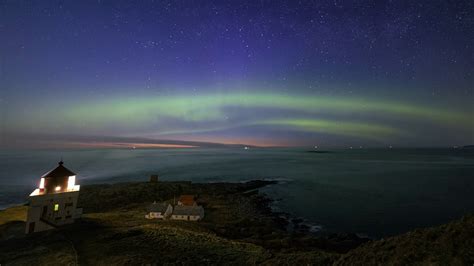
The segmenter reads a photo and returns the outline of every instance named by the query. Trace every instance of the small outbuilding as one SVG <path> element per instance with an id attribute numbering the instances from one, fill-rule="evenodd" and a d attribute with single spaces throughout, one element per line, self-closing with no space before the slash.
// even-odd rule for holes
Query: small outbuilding
<path id="1" fill-rule="evenodd" d="M 179 205 L 175 206 L 171 216 L 172 221 L 173 220 L 181 220 L 192 221 L 196 221 L 200 220 L 204 218 L 204 210 L 202 206 L 193 205 L 193 206 L 192 206 Z"/>
<path id="2" fill-rule="evenodd" d="M 151 175 L 150 178 L 150 182 L 153 183 L 157 183 L 159 179 L 158 176 L 159 175 Z"/>
<path id="3" fill-rule="evenodd" d="M 165 203 L 160 203 L 154 202 L 149 206 L 148 211 L 149 213 L 145 215 L 145 218 L 150 219 L 165 219 L 169 217 L 172 214 L 173 210 L 171 204 Z"/>

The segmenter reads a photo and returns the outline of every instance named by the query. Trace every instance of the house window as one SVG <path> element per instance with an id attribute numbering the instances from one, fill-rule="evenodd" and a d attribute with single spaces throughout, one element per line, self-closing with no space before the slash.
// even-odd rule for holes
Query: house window
<path id="1" fill-rule="evenodd" d="M 54 206 L 54 211 L 59 211 L 59 204 L 56 203 Z"/>

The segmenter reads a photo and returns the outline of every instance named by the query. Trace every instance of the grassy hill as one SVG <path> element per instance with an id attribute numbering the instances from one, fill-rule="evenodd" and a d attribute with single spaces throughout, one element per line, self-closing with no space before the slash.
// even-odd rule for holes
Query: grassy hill
<path id="1" fill-rule="evenodd" d="M 473 265 L 474 261 L 474 215 L 469 215 L 445 225 L 429 228 L 419 229 L 397 236 L 381 240 L 370 242 L 355 249 L 350 251 L 335 262 L 335 265 L 406 265 L 410 264 L 429 265 Z"/>

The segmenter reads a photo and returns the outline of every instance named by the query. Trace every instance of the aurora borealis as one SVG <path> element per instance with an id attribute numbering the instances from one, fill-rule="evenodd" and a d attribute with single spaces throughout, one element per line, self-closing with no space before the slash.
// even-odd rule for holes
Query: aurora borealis
<path id="1" fill-rule="evenodd" d="M 433 4 L 429 1 L 404 2 L 336 1 L 203 1 L 145 1 L 138 3 L 123 1 L 72 2 L 50 1 L 3 1 L 0 7 L 5 15 L 0 18 L 2 62 L 1 105 L 1 144 L 8 144 L 21 137 L 30 139 L 36 136 L 101 136 L 237 143 L 267 146 L 275 145 L 344 146 L 450 146 L 471 144 L 474 140 L 474 80 L 473 5 L 469 0 Z"/>

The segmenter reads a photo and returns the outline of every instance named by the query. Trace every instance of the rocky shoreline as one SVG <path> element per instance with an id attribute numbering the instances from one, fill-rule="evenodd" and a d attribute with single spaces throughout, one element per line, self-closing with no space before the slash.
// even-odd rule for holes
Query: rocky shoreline
<path id="1" fill-rule="evenodd" d="M 256 200 L 256 203 L 259 209 L 263 214 L 271 217 L 282 231 L 283 230 L 295 239 L 304 239 L 304 243 L 312 247 L 333 252 L 344 253 L 361 245 L 371 240 L 371 239 L 365 237 L 361 237 L 354 233 L 338 233 L 322 234 L 319 226 L 318 230 L 312 230 L 311 225 L 308 221 L 301 217 L 295 217 L 286 212 L 280 211 L 276 211 L 271 207 L 275 200 L 270 198 L 264 194 L 259 194 L 259 196 Z M 278 180 L 264 185 L 271 185 L 278 184 Z"/>

